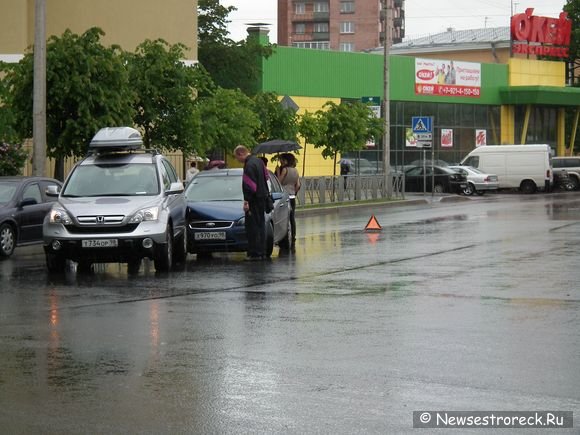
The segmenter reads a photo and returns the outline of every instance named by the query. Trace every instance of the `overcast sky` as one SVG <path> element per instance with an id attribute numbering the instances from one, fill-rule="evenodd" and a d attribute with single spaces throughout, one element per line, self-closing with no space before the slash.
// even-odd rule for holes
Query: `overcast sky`
<path id="1" fill-rule="evenodd" d="M 406 39 L 445 31 L 449 26 L 457 30 L 490 27 L 508 26 L 512 8 L 519 14 L 529 7 L 534 8 L 534 15 L 557 17 L 567 0 L 447 0 L 443 1 L 425 0 L 405 0 L 405 11 Z M 239 9 L 230 15 L 231 22 L 229 26 L 231 38 L 237 41 L 246 38 L 246 24 L 258 22 L 271 24 L 270 41 L 277 42 L 277 0 L 221 0 L 222 4 L 226 6 L 233 5 Z M 360 1 L 373 1 L 371 0 L 356 0 Z"/>

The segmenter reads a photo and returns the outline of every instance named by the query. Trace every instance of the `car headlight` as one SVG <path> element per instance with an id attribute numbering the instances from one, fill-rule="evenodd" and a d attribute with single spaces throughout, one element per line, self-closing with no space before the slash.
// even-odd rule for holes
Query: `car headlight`
<path id="1" fill-rule="evenodd" d="M 142 209 L 138 211 L 130 218 L 129 223 L 140 223 L 144 221 L 154 221 L 158 220 L 159 211 L 159 207 L 150 207 L 148 208 Z"/>
<path id="2" fill-rule="evenodd" d="M 68 225 L 72 224 L 72 220 L 68 214 L 64 209 L 58 208 L 54 208 L 50 210 L 49 218 L 49 222 L 59 224 Z"/>
<path id="3" fill-rule="evenodd" d="M 235 225 L 238 226 L 245 226 L 245 217 L 243 217 L 237 221 Z"/>

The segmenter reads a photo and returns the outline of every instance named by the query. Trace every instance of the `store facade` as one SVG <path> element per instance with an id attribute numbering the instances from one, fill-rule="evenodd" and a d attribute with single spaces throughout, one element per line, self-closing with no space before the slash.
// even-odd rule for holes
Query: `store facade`
<path id="1" fill-rule="evenodd" d="M 507 64 L 470 62 L 405 56 L 389 56 L 390 133 L 390 162 L 393 167 L 402 166 L 423 156 L 424 149 L 417 147 L 413 138 L 409 139 L 412 117 L 421 116 L 433 117 L 432 147 L 435 158 L 451 162 L 458 162 L 475 147 L 489 144 L 548 143 L 557 155 L 568 154 L 565 131 L 565 108 L 570 107 L 577 111 L 580 106 L 580 88 L 565 87 L 565 64 L 560 61 L 539 61 L 522 56 L 510 58 Z M 298 113 L 320 110 L 326 101 L 343 101 L 382 98 L 384 59 L 381 55 L 365 53 L 348 53 L 281 47 L 277 47 L 273 55 L 262 62 L 261 90 L 274 92 L 292 99 L 299 108 Z M 311 145 L 306 145 L 307 160 L 305 176 L 331 175 L 333 171 L 332 162 L 323 160 Z M 382 161 L 382 143 L 361 152 L 361 156 L 377 162 Z M 260 36 L 263 41 L 266 31 L 259 29 Z M 448 74 L 453 69 L 453 84 Z"/>

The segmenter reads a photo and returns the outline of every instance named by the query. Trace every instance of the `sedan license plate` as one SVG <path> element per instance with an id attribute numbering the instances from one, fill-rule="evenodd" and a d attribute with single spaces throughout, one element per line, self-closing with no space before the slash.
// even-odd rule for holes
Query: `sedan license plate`
<path id="1" fill-rule="evenodd" d="M 82 247 L 85 248 L 104 248 L 117 247 L 118 245 L 118 240 L 116 239 L 90 239 L 88 240 L 82 240 Z"/>
<path id="2" fill-rule="evenodd" d="M 214 232 L 196 232 L 194 236 L 195 241 L 196 240 L 226 240 L 226 233 L 223 231 L 216 231 L 218 232 L 212 231 Z"/>

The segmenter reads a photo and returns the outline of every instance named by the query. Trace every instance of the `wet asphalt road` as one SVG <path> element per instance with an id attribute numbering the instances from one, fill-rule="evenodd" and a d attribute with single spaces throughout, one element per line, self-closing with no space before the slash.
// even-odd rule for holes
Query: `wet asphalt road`
<path id="1" fill-rule="evenodd" d="M 282 253 L 266 263 L 245 263 L 239 253 L 200 262 L 190 255 L 185 269 L 159 276 L 146 263 L 136 277 L 128 277 L 124 266 L 109 265 L 87 275 L 70 270 L 64 277 L 48 277 L 40 246 L 20 248 L 12 258 L 0 262 L 0 433 L 411 433 L 413 410 L 575 411 L 575 428 L 552 432 L 580 434 L 580 193 L 552 195 L 492 195 L 466 200 L 402 206 L 343 209 L 338 213 L 298 215 L 299 239 L 295 254 Z M 384 228 L 376 234 L 362 231 L 372 213 Z M 472 430 L 476 433 L 516 433 L 505 430 Z M 462 428 L 450 433 L 472 433 Z M 546 433 L 529 429 L 520 433 Z"/>

